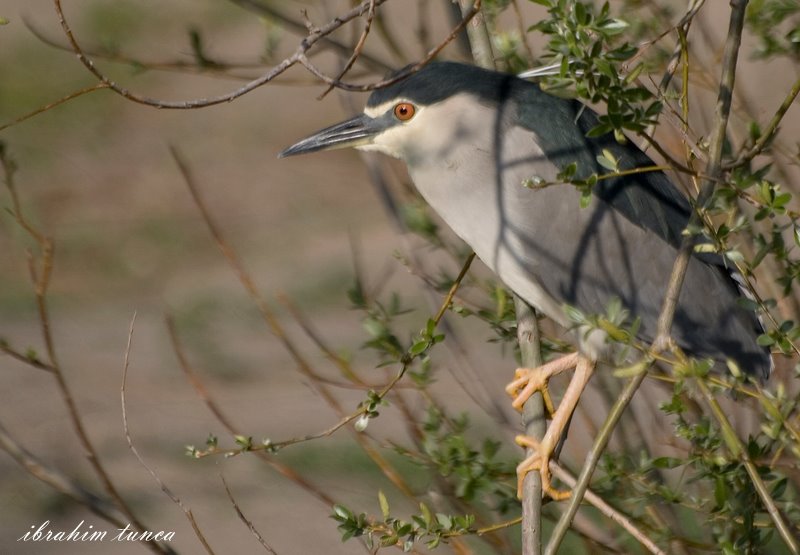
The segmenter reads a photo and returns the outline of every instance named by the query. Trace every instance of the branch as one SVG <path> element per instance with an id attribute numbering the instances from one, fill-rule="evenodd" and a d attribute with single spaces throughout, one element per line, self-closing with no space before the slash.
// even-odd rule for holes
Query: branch
<path id="1" fill-rule="evenodd" d="M 291 17 L 280 11 L 270 4 L 259 2 L 255 0 L 228 0 L 232 3 L 246 10 L 275 19 L 285 26 L 296 32 L 306 34 L 308 30 L 305 24 Z M 359 57 L 361 61 L 375 71 L 386 72 L 390 71 L 394 69 L 392 65 L 366 52 L 362 52 Z M 350 46 L 339 41 L 335 37 L 324 36 L 319 39 L 322 46 L 328 46 L 335 50 L 340 54 L 345 55 L 350 55 L 353 50 Z M 383 2 L 377 2 L 376 5 L 378 5 Z"/>
<path id="2" fill-rule="evenodd" d="M 375 0 L 371 0 L 364 29 L 348 60 L 344 65 L 335 79 L 335 81 L 340 81 L 352 67 L 361 54 L 370 31 L 375 14 L 376 7 Z M 326 90 L 316 100 L 321 100 L 331 91 L 335 88 L 331 83 Z"/>
<path id="3" fill-rule="evenodd" d="M 464 18 L 439 45 L 431 50 L 422 60 L 400 73 L 377 82 L 362 85 L 343 82 L 328 76 L 313 65 L 305 54 L 324 37 L 350 21 L 364 14 L 371 5 L 379 6 L 388 0 L 365 0 L 355 8 L 337 17 L 321 28 L 311 28 L 308 36 L 302 40 L 295 52 L 260 77 L 229 93 L 207 98 L 182 101 L 166 101 L 152 98 L 134 93 L 112 80 L 100 71 L 79 45 L 61 7 L 61 0 L 53 0 L 60 24 L 73 50 L 82 64 L 107 87 L 126 99 L 141 104 L 164 109 L 195 109 L 228 102 L 246 94 L 270 82 L 291 67 L 299 63 L 327 84 L 346 90 L 363 92 L 385 87 L 398 81 L 417 71 L 435 57 L 467 24 L 479 11 L 482 0 L 476 0 L 472 9 L 468 11 Z"/>
<path id="4" fill-rule="evenodd" d="M 585 499 L 605 516 L 618 524 L 629 533 L 645 547 L 651 553 L 655 555 L 667 555 L 664 551 L 655 544 L 655 542 L 634 525 L 628 517 L 615 509 L 599 496 L 590 490 L 586 490 Z M 574 487 L 577 479 L 568 472 L 553 461 L 550 461 L 550 467 L 553 474 L 570 487 Z"/>
<path id="5" fill-rule="evenodd" d="M 537 472 L 530 472 L 524 477 L 522 503 L 523 518 L 521 531 L 522 537 L 522 555 L 537 555 L 541 553 L 542 543 L 542 493 L 541 474 Z M 521 356 L 521 366 L 528 368 L 536 368 L 542 364 L 538 323 L 535 310 L 515 294 L 514 298 L 517 321 L 517 335 Z M 522 419 L 525 435 L 541 441 L 546 431 L 546 418 L 542 393 L 538 391 L 523 404 Z M 533 455 L 533 449 L 527 449 L 526 456 Z"/>
<path id="6" fill-rule="evenodd" d="M 33 368 L 46 371 L 52 373 L 56 371 L 51 365 L 39 359 L 35 353 L 27 354 L 20 353 L 12 348 L 0 338 L 0 351 L 13 358 Z"/>
<path id="7" fill-rule="evenodd" d="M 727 170 L 735 168 L 748 162 L 763 151 L 766 146 L 770 143 L 776 134 L 780 123 L 788 110 L 800 93 L 800 78 L 793 85 L 784 100 L 755 144 L 747 151 L 743 153 L 734 161 L 724 165 L 723 169 Z"/>
<path id="8" fill-rule="evenodd" d="M 80 96 L 103 89 L 109 88 L 107 84 L 102 82 L 73 92 L 55 101 L 40 107 L 33 111 L 18 117 L 11 121 L 4 124 L 0 125 L 0 131 L 13 126 L 29 119 L 44 112 L 48 111 L 60 105 Z"/>
<path id="9" fill-rule="evenodd" d="M 124 528 L 126 518 L 111 501 L 101 498 L 86 490 L 82 486 L 53 468 L 47 466 L 24 448 L 8 432 L 0 423 L 0 447 L 31 475 L 57 491 L 69 497 L 78 503 L 84 506 L 96 515 L 120 529 Z"/>
<path id="10" fill-rule="evenodd" d="M 130 325 L 124 356 L 124 360 L 120 393 L 121 409 L 124 435 L 129 448 L 139 462 L 151 476 L 158 485 L 164 494 L 168 496 L 184 513 L 201 543 L 209 555 L 214 555 L 214 552 L 207 542 L 198 525 L 192 513 L 191 509 L 187 508 L 177 496 L 168 487 L 160 478 L 156 472 L 148 466 L 141 456 L 133 443 L 128 426 L 126 396 L 126 385 L 132 339 L 136 317 L 136 313 L 134 312 Z"/>
<path id="11" fill-rule="evenodd" d="M 222 474 L 220 474 L 220 478 L 224 486 L 226 493 L 234 508 L 239 518 L 248 528 L 267 552 L 273 555 L 277 555 L 277 552 L 267 543 L 251 521 L 244 514 L 235 499 L 229 487 L 227 482 Z"/>
<path id="12" fill-rule="evenodd" d="M 194 109 L 218 104 L 231 101 L 269 82 L 300 61 L 307 51 L 325 36 L 331 33 L 353 19 L 359 17 L 365 12 L 372 0 L 366 0 L 358 6 L 339 16 L 321 28 L 313 30 L 307 37 L 303 39 L 293 55 L 285 59 L 260 77 L 229 93 L 208 98 L 182 101 L 164 101 L 136 94 L 112 80 L 100 71 L 79 45 L 61 7 L 61 0 L 53 0 L 56 12 L 61 26 L 74 52 L 82 64 L 99 80 L 112 90 L 127 99 L 137 103 L 154 107 L 172 109 Z M 374 0 L 376 5 L 382 4 L 387 0 Z M 368 86 L 376 89 L 376 85 L 367 85 L 362 90 L 369 90 Z M 405 76 L 398 76 L 396 80 Z"/>

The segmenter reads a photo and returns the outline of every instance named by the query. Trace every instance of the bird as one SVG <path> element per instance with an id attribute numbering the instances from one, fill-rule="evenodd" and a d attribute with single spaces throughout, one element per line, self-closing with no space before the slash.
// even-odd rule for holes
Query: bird
<path id="1" fill-rule="evenodd" d="M 526 472 L 540 472 L 543 492 L 556 500 L 568 498 L 571 493 L 554 488 L 548 465 L 598 361 L 609 356 L 608 334 L 601 329 L 576 329 L 569 316 L 571 307 L 587 315 L 604 314 L 611 302 L 618 302 L 638 324 L 635 338 L 647 344 L 653 343 L 668 280 L 690 218 L 691 204 L 662 170 L 652 170 L 657 165 L 630 140 L 622 143 L 611 133 L 599 136 L 588 133 L 599 124 L 598 114 L 580 101 L 551 95 L 534 82 L 505 73 L 456 62 L 435 61 L 370 94 L 362 113 L 311 135 L 280 152 L 279 158 L 345 147 L 385 154 L 403 161 L 419 193 L 439 216 L 516 295 L 564 328 L 572 330 L 576 351 L 551 360 L 537 368 L 519 368 L 507 389 L 518 411 L 536 390 L 546 394 L 550 377 L 574 368 L 572 378 L 542 440 L 520 435 L 516 442 L 535 451 L 517 467 L 519 491 Z M 670 333 L 671 343 L 689 356 L 712 360 L 716 372 L 731 367 L 759 380 L 766 380 L 772 368 L 770 352 L 756 342 L 764 330 L 758 315 L 739 302 L 748 293 L 739 274 L 718 253 L 696 248 L 688 265 Z M 581 206 L 581 192 L 569 184 L 531 188 L 530 183 L 558 184 L 569 166 L 577 179 L 600 175 L 585 206 Z M 614 159 L 618 171 L 610 175 L 598 159 Z"/>

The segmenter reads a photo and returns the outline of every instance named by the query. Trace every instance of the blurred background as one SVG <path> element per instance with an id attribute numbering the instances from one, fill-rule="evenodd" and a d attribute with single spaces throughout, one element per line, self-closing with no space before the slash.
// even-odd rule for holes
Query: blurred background
<path id="1" fill-rule="evenodd" d="M 136 512 L 154 530 L 176 530 L 175 549 L 186 554 L 202 550 L 181 510 L 167 498 L 129 450 L 122 428 L 120 387 L 129 326 L 136 313 L 126 391 L 130 433 L 143 458 L 192 512 L 212 545 L 223 553 L 252 553 L 262 548 L 236 516 L 219 476 L 223 473 L 240 507 L 278 553 L 363 553 L 357 542 L 342 543 L 328 505 L 254 456 L 191 458 L 184 453 L 187 443 L 201 447 L 210 432 L 230 446 L 230 437 L 183 374 L 164 319 L 172 317 L 186 356 L 218 405 L 243 434 L 277 441 L 324 430 L 339 419 L 268 327 L 210 235 L 169 148 L 180 151 L 209 210 L 286 331 L 315 371 L 333 381 L 332 390 L 346 412 L 354 411 L 365 392 L 341 386 L 340 372 L 279 298 L 289 299 L 322 340 L 372 384 L 385 384 L 393 369 L 376 368 L 377 356 L 361 349 L 366 337 L 362 313 L 353 310 L 347 294 L 358 277 L 376 296 L 398 292 L 409 311 L 400 320 L 412 334 L 423 327 L 442 299 L 425 282 L 459 271 L 458 259 L 399 229 L 360 155 L 349 150 L 279 161 L 276 154 L 299 138 L 361 109 L 367 94 L 335 91 L 318 100 L 325 87 L 298 65 L 269 84 L 231 102 L 199 110 L 160 110 L 132 103 L 106 90 L 87 94 L 2 131 L 0 138 L 19 168 L 14 178 L 23 210 L 30 221 L 55 241 L 55 258 L 48 298 L 55 351 L 88 433 L 107 471 Z M 233 90 L 293 52 L 302 36 L 271 17 L 246 9 L 248 2 L 84 0 L 63 5 L 78 40 L 109 76 L 135 92 L 163 100 L 206 98 Z M 96 81 L 66 46 L 52 3 L 44 0 L 3 0 L 0 15 L 9 22 L 0 28 L 0 126 Z M 522 455 L 512 443 L 518 417 L 507 408 L 502 389 L 515 368 L 514 354 L 479 323 L 449 315 L 453 344 L 436 352 L 437 378 L 431 392 L 451 411 L 469 410 L 474 435 L 501 438 L 509 458 Z M 29 452 L 95 493 L 102 491 L 74 434 L 52 375 L 6 356 L 0 357 L 1 423 Z M 70 530 L 81 520 L 107 531 L 111 526 L 28 474 L 11 458 L 0 453 L 0 553 L 142 553 L 141 545 L 18 543 L 30 526 L 49 520 L 53 530 Z M 381 488 L 400 511 L 410 508 L 345 429 L 331 437 L 294 446 L 275 456 L 332 498 L 359 510 L 380 514 L 375 492 Z M 453 27 L 452 2 L 400 0 L 380 8 L 391 41 L 371 37 L 366 50 L 375 62 L 357 64 L 348 79 L 364 83 L 418 58 Z M 46 353 L 25 250 L 33 245 L 8 212 L 0 216 L 0 337 L 20 352 Z M 781 60 L 768 64 L 745 56 L 740 67 L 741 98 L 757 101 L 756 117 L 768 118 L 796 77 L 796 67 Z M 605 413 L 609 400 L 592 390 L 571 433 L 565 459 L 578 461 L 592 432 Z M 318 26 L 352 6 L 350 2 L 281 2 L 266 3 L 302 23 L 304 14 Z M 726 5 L 703 13 L 703 62 L 713 71 L 726 30 Z M 428 217 L 414 199 L 400 164 L 374 159 L 410 220 Z M 394 404 L 369 425 L 380 445 L 408 440 L 403 418 Z M 668 450 L 672 432 L 653 412 L 635 409 L 641 427 Z M 388 449 L 387 457 L 406 472 L 414 489 L 428 489 L 426 478 Z M 359 19 L 332 35 L 342 44 L 354 45 L 364 25 Z M 651 19 L 679 13 L 671 3 L 640 2 Z M 330 47 L 314 60 L 335 76 L 341 60 Z M 800 111 L 791 109 L 783 125 L 783 137 L 797 138 Z M 199 54 L 238 67 L 192 70 Z M 545 14 L 539 5 L 518 1 L 528 26 Z M 469 53 L 457 40 L 440 57 L 465 60 Z M 644 392 L 640 404 L 647 408 L 666 396 L 656 388 Z M 516 31 L 517 17 L 511 9 L 501 16 L 499 27 Z M 186 64 L 171 71 L 146 70 L 148 63 Z M 489 275 L 476 262 L 472 280 L 483 284 Z M 424 412 L 425 403 L 408 395 L 409 409 Z M 734 119 L 732 133 L 744 135 L 743 119 Z M 698 109 L 698 129 L 713 115 Z M 786 175 L 796 182 L 797 166 L 786 165 Z M 714 94 L 700 85 L 698 102 Z M 679 137 L 664 141 L 680 153 Z M 7 208 L 12 202 L 3 188 L 0 203 Z M 583 526 L 601 533 L 596 522 L 586 519 Z"/>

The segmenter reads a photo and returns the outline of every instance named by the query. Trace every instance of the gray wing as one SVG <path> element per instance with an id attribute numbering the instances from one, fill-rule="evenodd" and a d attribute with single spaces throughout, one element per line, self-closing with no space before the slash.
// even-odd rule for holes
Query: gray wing
<path id="1" fill-rule="evenodd" d="M 544 288 L 559 301 L 576 306 L 586 313 L 603 313 L 611 298 L 618 297 L 632 315 L 641 319 L 641 339 L 652 340 L 664 290 L 690 213 L 689 203 L 662 172 L 650 172 L 600 181 L 595 188 L 595 201 L 583 211 L 575 203 L 574 210 L 582 212 L 559 232 L 573 235 L 559 244 L 568 246 L 565 252 L 550 252 L 549 256 L 562 271 L 536 272 Z M 743 370 L 767 377 L 771 362 L 769 356 L 754 340 L 763 330 L 755 314 L 739 307 L 737 300 L 741 293 L 733 275 L 720 256 L 713 254 L 693 255 L 680 298 L 672 332 L 679 345 L 690 354 L 722 360 L 732 358 Z M 611 135 L 587 139 L 586 132 L 597 124 L 596 113 L 578 103 L 552 97 L 529 84 L 515 95 L 519 122 L 536 136 L 536 141 L 551 163 L 558 169 L 576 161 L 580 176 L 606 172 L 595 159 L 606 148 L 619 160 L 621 170 L 655 164 L 634 145 L 619 145 Z M 572 188 L 560 187 L 561 202 L 576 203 Z M 531 211 L 544 217 L 548 212 L 541 207 L 531 206 Z M 530 225 L 529 233 L 541 233 L 541 226 Z M 526 224 L 521 222 L 519 233 L 525 234 Z"/>

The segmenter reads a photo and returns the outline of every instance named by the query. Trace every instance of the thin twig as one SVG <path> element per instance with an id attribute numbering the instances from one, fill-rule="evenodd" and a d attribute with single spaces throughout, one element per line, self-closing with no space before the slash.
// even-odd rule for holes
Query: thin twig
<path id="1" fill-rule="evenodd" d="M 0 351 L 13 358 L 33 368 L 46 371 L 51 373 L 57 371 L 51 365 L 39 359 L 34 353 L 26 354 L 21 353 L 15 350 L 0 340 Z"/>
<path id="2" fill-rule="evenodd" d="M 267 3 L 254 0 L 228 0 L 234 4 L 254 13 L 274 19 L 293 31 L 305 35 L 308 31 L 305 24 L 277 9 L 274 2 Z M 359 60 L 374 71 L 385 72 L 392 70 L 393 66 L 387 62 L 367 52 L 361 52 Z M 329 47 L 342 55 L 350 55 L 353 50 L 351 46 L 339 41 L 334 37 L 326 35 L 320 38 L 320 46 Z"/>
<path id="3" fill-rule="evenodd" d="M 800 547 L 790 528 L 785 521 L 762 479 L 757 467 L 751 459 L 747 450 L 736 434 L 727 417 L 717 401 L 710 391 L 703 379 L 698 379 L 696 383 L 709 406 L 715 418 L 721 427 L 723 440 L 734 458 L 741 460 L 749 476 L 758 495 L 765 507 L 781 538 L 792 554 L 796 555 L 800 554 Z"/>
<path id="4" fill-rule="evenodd" d="M 234 508 L 239 518 L 248 528 L 267 552 L 273 555 L 277 555 L 277 552 L 267 543 L 251 521 L 245 516 L 235 499 L 223 475 L 220 473 L 220 478 L 224 486 L 226 493 Z"/>
<path id="5" fill-rule="evenodd" d="M 542 487 L 540 472 L 530 472 L 524 477 L 522 503 L 523 518 L 521 530 L 523 555 L 540 555 L 542 547 Z M 537 368 L 542 364 L 538 323 L 535 310 L 523 300 L 515 295 L 514 299 L 517 319 L 517 337 L 520 349 L 522 367 Z M 525 435 L 539 441 L 544 437 L 546 430 L 546 416 L 542 393 L 538 390 L 523 405 L 522 419 Z M 534 449 L 527 449 L 526 456 L 534 454 Z"/>
<path id="6" fill-rule="evenodd" d="M 29 452 L 0 424 L 0 447 L 31 475 L 57 491 L 67 496 L 85 507 L 93 513 L 118 528 L 123 529 L 125 525 L 126 515 L 122 514 L 112 501 L 97 496 L 55 468 L 49 467 Z"/>
<path id="7" fill-rule="evenodd" d="M 358 6 L 336 18 L 321 28 L 311 28 L 308 36 L 303 39 L 293 54 L 276 65 L 258 78 L 231 92 L 207 98 L 181 101 L 166 101 L 152 98 L 137 94 L 120 85 L 101 72 L 82 49 L 72 31 L 61 6 L 61 0 L 53 0 L 60 24 L 73 50 L 83 65 L 99 80 L 116 93 L 129 100 L 141 104 L 164 109 L 195 109 L 223 103 L 231 101 L 260 87 L 271 81 L 294 65 L 299 63 L 325 83 L 345 90 L 356 91 L 367 91 L 385 87 L 400 80 L 417 71 L 431 60 L 448 44 L 453 40 L 479 10 L 482 0 L 475 0 L 473 7 L 464 18 L 439 45 L 430 51 L 422 60 L 400 73 L 373 83 L 363 84 L 346 83 L 329 77 L 313 65 L 306 54 L 321 38 L 331 33 L 353 19 L 365 13 L 373 1 L 377 7 L 387 0 L 365 0 Z"/>
<path id="8" fill-rule="evenodd" d="M 666 555 L 666 553 L 659 547 L 625 515 L 615 509 L 598 495 L 587 489 L 584 498 L 592 505 L 608 518 L 617 523 L 654 555 Z M 565 469 L 555 462 L 551 460 L 550 467 L 553 474 L 570 487 L 574 487 L 576 483 L 576 479 Z"/>
<path id="9" fill-rule="evenodd" d="M 100 90 L 109 88 L 106 83 L 101 82 L 93 85 L 73 92 L 53 102 L 47 104 L 38 108 L 33 111 L 18 117 L 4 124 L 0 124 L 0 131 L 18 124 L 42 113 L 50 110 L 77 97 Z"/>
<path id="10" fill-rule="evenodd" d="M 735 160 L 727 164 L 723 165 L 723 169 L 729 170 L 747 163 L 763 151 L 766 146 L 771 142 L 778 130 L 779 125 L 786 113 L 800 93 L 800 78 L 793 85 L 780 106 L 771 119 L 766 129 L 763 130 L 759 138 L 749 150 L 743 153 Z"/>
<path id="11" fill-rule="evenodd" d="M 296 58 L 292 63 L 299 63 L 321 80 L 328 84 L 344 90 L 351 91 L 365 92 L 386 87 L 401 80 L 418 71 L 432 60 L 451 42 L 455 39 L 458 35 L 480 11 L 482 0 L 474 0 L 473 7 L 466 11 L 462 20 L 451 31 L 449 35 L 433 48 L 418 62 L 406 68 L 401 72 L 377 82 L 364 85 L 353 84 L 335 80 L 322 72 L 309 60 L 304 51 L 297 53 L 292 59 Z"/>
<path id="12" fill-rule="evenodd" d="M 352 67 L 361 54 L 370 31 L 375 14 L 376 7 L 375 0 L 371 0 L 364 29 L 348 60 L 338 74 L 335 80 L 340 81 Z M 328 87 L 316 100 L 322 100 L 331 91 L 336 87 L 330 83 Z"/>
<path id="13" fill-rule="evenodd" d="M 136 317 L 136 313 L 134 312 L 130 325 L 125 351 L 120 391 L 121 411 L 124 435 L 129 448 L 139 462 L 147 471 L 165 494 L 182 510 L 192 527 L 199 540 L 209 555 L 214 555 L 214 552 L 203 535 L 190 509 L 183 504 L 179 497 L 176 496 L 160 478 L 156 472 L 148 466 L 141 456 L 133 443 L 130 433 L 127 416 L 126 389 L 127 374 L 129 366 L 129 358 Z"/>
<path id="14" fill-rule="evenodd" d="M 73 50 L 82 64 L 100 81 L 115 92 L 125 98 L 134 102 L 159 108 L 176 109 L 194 109 L 228 102 L 252 91 L 269 82 L 292 66 L 299 62 L 301 56 L 305 57 L 305 53 L 322 38 L 365 12 L 372 0 L 366 0 L 356 7 L 338 17 L 326 25 L 318 29 L 301 41 L 294 54 L 283 60 L 258 78 L 229 93 L 207 98 L 182 101 L 165 101 L 144 96 L 134 93 L 117 83 L 101 72 L 83 50 L 77 41 L 63 11 L 60 0 L 53 0 L 56 12 L 61 26 Z M 376 4 L 380 5 L 387 0 L 375 0 Z"/>

